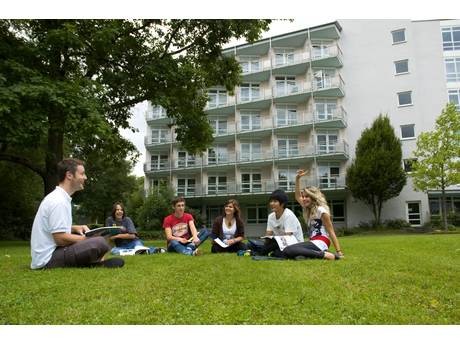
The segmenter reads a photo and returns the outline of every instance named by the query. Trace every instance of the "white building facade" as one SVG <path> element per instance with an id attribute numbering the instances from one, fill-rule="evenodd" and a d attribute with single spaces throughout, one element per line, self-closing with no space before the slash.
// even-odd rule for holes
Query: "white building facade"
<path id="1" fill-rule="evenodd" d="M 356 143 L 364 129 L 370 126 L 380 113 L 387 114 L 402 144 L 403 165 L 408 172 L 418 133 L 433 130 L 436 118 L 448 101 L 460 104 L 460 21 L 360 20 L 342 20 L 313 27 L 226 49 L 223 54 L 236 56 L 243 70 L 243 81 L 231 97 L 223 87 L 218 86 L 208 89 L 209 101 L 205 109 L 214 130 L 214 144 L 201 156 L 194 156 L 180 149 L 164 109 L 150 105 L 146 114 L 148 128 L 145 140 L 147 159 L 144 167 L 147 190 L 164 183 L 172 185 L 178 195 L 186 196 L 188 206 L 201 209 L 209 226 L 216 215 L 221 214 L 224 202 L 232 197 L 239 200 L 247 226 L 247 236 L 257 236 L 265 231 L 268 209 L 268 196 L 275 189 L 284 189 L 292 202 L 289 207 L 299 211 L 294 199 L 295 172 L 300 168 L 309 169 L 310 175 L 302 179 L 302 184 L 319 186 L 329 200 L 335 227 L 352 227 L 373 219 L 370 208 L 352 197 L 345 185 L 345 173 L 354 156 Z M 405 219 L 416 227 L 430 221 L 430 214 L 439 212 L 439 194 L 414 191 L 410 178 L 399 196 L 383 204 L 382 219 Z M 459 212 L 460 207 L 459 188 L 453 188 L 448 197 L 450 210 Z"/>

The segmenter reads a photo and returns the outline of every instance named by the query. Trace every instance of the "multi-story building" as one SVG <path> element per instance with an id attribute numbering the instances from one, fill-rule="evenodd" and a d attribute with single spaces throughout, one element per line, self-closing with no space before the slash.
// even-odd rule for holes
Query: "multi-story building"
<path id="1" fill-rule="evenodd" d="M 205 109 L 214 130 L 214 145 L 199 157 L 180 149 L 165 112 L 161 107 L 150 106 L 146 114 L 149 135 L 145 139 L 147 158 L 145 165 L 146 189 L 150 189 L 164 181 L 172 185 L 178 194 L 186 197 L 188 205 L 201 209 L 209 224 L 221 211 L 225 199 L 234 198 L 240 201 L 249 236 L 264 232 L 268 213 L 268 195 L 277 188 L 285 189 L 293 202 L 289 207 L 296 208 L 293 195 L 296 171 L 301 168 L 310 170 L 310 175 L 302 179 L 302 184 L 320 186 L 330 204 L 335 227 L 352 226 L 372 219 L 371 209 L 353 198 L 345 185 L 345 171 L 354 156 L 356 143 L 362 132 L 381 113 L 388 115 L 397 135 L 401 138 L 404 168 L 409 172 L 418 133 L 433 129 L 436 118 L 448 101 L 460 104 L 460 21 L 360 20 L 341 20 L 225 49 L 224 54 L 235 56 L 242 66 L 242 81 L 231 97 L 224 87 L 216 86 L 208 90 L 209 101 Z M 439 212 L 439 194 L 414 191 L 410 177 L 400 196 L 384 203 L 382 219 L 404 219 L 416 226 L 429 221 L 430 212 Z M 458 188 L 449 193 L 449 209 L 458 211 L 460 207 Z"/>

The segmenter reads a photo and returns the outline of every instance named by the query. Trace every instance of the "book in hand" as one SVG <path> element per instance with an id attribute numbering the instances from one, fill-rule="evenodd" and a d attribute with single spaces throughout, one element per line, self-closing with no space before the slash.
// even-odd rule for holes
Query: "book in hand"
<path id="1" fill-rule="evenodd" d="M 276 240 L 281 251 L 282 251 L 288 246 L 293 244 L 298 243 L 298 242 L 297 238 L 293 235 L 279 235 L 271 236 L 268 235 L 260 237 L 263 239 L 269 238 L 267 239 L 274 239 Z"/>
<path id="2" fill-rule="evenodd" d="M 137 255 L 145 254 L 149 254 L 149 247 L 143 246 L 137 245 L 139 246 L 135 246 L 133 249 L 121 249 L 119 253 L 120 256 Z"/>
<path id="3" fill-rule="evenodd" d="M 217 239 L 214 239 L 215 244 L 216 243 L 223 248 L 227 248 L 229 246 L 227 242 L 225 241 L 220 240 L 220 238 L 215 238 Z"/>
<path id="4" fill-rule="evenodd" d="M 107 227 L 102 227 L 96 228 L 86 232 L 85 235 L 86 237 L 103 236 L 113 236 L 121 233 L 125 233 L 126 231 L 124 227 L 120 226 L 109 226 Z"/>

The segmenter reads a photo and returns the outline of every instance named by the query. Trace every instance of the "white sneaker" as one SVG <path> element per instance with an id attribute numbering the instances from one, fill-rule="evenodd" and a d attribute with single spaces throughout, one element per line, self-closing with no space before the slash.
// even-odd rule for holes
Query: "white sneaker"
<path id="1" fill-rule="evenodd" d="M 192 253 L 192 256 L 198 256 L 202 255 L 202 253 L 199 249 L 195 249 Z"/>

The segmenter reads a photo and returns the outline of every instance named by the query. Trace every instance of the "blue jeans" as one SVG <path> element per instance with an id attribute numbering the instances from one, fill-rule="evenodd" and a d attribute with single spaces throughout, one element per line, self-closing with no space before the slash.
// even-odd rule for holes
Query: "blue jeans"
<path id="1" fill-rule="evenodd" d="M 137 238 L 121 246 L 112 248 L 111 250 L 111 254 L 115 255 L 119 255 L 121 250 L 124 249 L 133 249 L 137 246 L 144 246 L 144 243 L 139 239 Z M 156 247 L 149 247 L 149 254 L 155 253 L 154 252 L 156 248 Z"/>
<path id="2" fill-rule="evenodd" d="M 200 241 L 200 242 L 197 247 L 194 243 L 188 243 L 184 244 L 176 240 L 173 240 L 169 242 L 168 247 L 168 251 L 171 252 L 175 252 L 180 253 L 186 255 L 192 255 L 194 250 L 200 245 L 209 237 L 210 233 L 210 231 L 205 228 L 204 228 L 198 233 L 198 237 Z"/>

